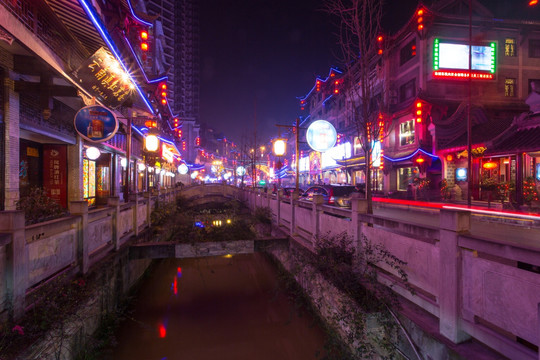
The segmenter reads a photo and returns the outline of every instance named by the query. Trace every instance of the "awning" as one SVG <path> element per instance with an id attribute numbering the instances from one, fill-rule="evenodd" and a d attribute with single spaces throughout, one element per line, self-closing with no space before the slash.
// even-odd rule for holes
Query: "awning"
<path id="1" fill-rule="evenodd" d="M 357 157 L 346 159 L 340 160 L 336 160 L 336 163 L 342 166 L 350 167 L 355 166 L 361 166 L 365 165 L 365 156 L 360 156 L 362 157 Z"/>

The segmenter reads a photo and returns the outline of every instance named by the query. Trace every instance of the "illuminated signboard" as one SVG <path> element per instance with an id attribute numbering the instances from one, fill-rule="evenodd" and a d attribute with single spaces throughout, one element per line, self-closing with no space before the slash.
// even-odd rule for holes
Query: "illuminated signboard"
<path id="1" fill-rule="evenodd" d="M 240 176 L 244 176 L 246 173 L 246 169 L 242 166 L 238 166 L 236 170 L 237 175 Z"/>
<path id="2" fill-rule="evenodd" d="M 309 171 L 310 167 L 309 163 L 310 165 L 309 157 L 304 157 L 299 159 L 299 171 L 301 172 L 305 172 Z"/>
<path id="3" fill-rule="evenodd" d="M 351 158 L 352 148 L 350 141 L 336 146 L 324 153 L 322 153 L 321 161 L 321 165 L 323 169 L 337 166 L 336 160 L 342 160 Z"/>
<path id="4" fill-rule="evenodd" d="M 174 161 L 174 157 L 173 153 L 166 144 L 162 144 L 162 157 L 170 163 L 171 163 Z"/>
<path id="5" fill-rule="evenodd" d="M 333 125 L 327 121 L 323 120 L 317 120 L 310 125 L 307 130 L 306 135 L 307 141 L 310 147 L 314 150 L 320 152 L 324 152 L 330 149 L 335 145 L 337 138 L 337 133 Z"/>
<path id="6" fill-rule="evenodd" d="M 380 141 L 375 141 L 372 146 L 371 158 L 372 164 L 373 167 L 378 168 L 381 166 L 381 156 L 382 152 L 381 145 Z"/>
<path id="7" fill-rule="evenodd" d="M 108 106 L 115 108 L 130 98 L 133 92 L 134 86 L 129 79 L 129 76 L 125 73 L 116 59 L 102 47 L 99 49 L 74 72 L 74 75 L 80 85 L 84 87 L 89 93 Z"/>
<path id="8" fill-rule="evenodd" d="M 434 43 L 433 63 L 434 69 L 433 76 L 437 78 L 464 79 L 468 79 L 469 75 L 469 45 L 462 43 L 436 39 L 435 38 Z M 490 80 L 494 79 L 496 59 L 496 43 L 492 42 L 487 45 L 472 45 L 471 68 L 471 78 L 478 79 Z"/>
<path id="9" fill-rule="evenodd" d="M 118 130 L 119 124 L 115 114 L 106 108 L 98 105 L 92 105 L 81 108 L 76 114 L 74 120 L 74 125 L 75 129 L 80 136 L 86 140 L 93 142 L 103 142 L 108 140 L 114 136 Z"/>
<path id="10" fill-rule="evenodd" d="M 457 168 L 456 171 L 456 180 L 459 181 L 466 181 L 467 179 L 467 169 L 465 168 Z"/>

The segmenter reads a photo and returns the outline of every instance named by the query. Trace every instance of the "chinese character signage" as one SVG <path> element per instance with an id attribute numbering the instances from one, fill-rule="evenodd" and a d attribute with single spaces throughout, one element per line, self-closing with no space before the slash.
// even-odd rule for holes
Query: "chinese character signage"
<path id="1" fill-rule="evenodd" d="M 80 66 L 74 74 L 80 84 L 87 92 L 95 97 L 102 103 L 113 108 L 120 106 L 125 101 L 129 98 L 132 92 L 133 86 L 125 72 L 120 66 L 117 60 L 101 47 L 99 50 Z"/>
<path id="2" fill-rule="evenodd" d="M 67 208 L 67 151 L 65 145 L 43 145 L 43 185 L 50 197 L 59 203 L 63 208 Z"/>
<path id="3" fill-rule="evenodd" d="M 75 116 L 74 123 L 75 128 L 79 135 L 85 139 L 92 142 L 103 142 L 113 137 L 118 129 L 118 122 L 114 114 L 107 108 L 97 105 L 90 105 L 92 106 L 87 106 L 79 110 Z"/>

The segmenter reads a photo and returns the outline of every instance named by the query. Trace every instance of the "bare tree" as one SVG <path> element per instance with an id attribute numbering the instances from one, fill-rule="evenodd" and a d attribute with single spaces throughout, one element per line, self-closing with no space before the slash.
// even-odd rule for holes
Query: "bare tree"
<path id="1" fill-rule="evenodd" d="M 345 72 L 343 93 L 346 99 L 345 115 L 354 123 L 365 157 L 366 197 L 368 201 L 368 213 L 372 213 L 372 190 L 371 183 L 372 155 L 376 141 L 380 141 L 389 129 L 385 129 L 386 123 L 384 118 L 385 100 L 382 71 L 382 45 L 384 41 L 381 32 L 381 25 L 383 0 L 328 0 L 325 5 L 325 10 L 330 14 L 336 16 L 339 22 L 339 30 L 338 35 L 341 52 L 341 62 Z"/>

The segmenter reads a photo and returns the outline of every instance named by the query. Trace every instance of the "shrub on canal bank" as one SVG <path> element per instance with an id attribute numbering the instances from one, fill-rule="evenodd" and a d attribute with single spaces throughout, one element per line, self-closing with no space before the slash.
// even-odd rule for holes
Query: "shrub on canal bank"
<path id="1" fill-rule="evenodd" d="M 367 238 L 363 237 L 360 244 L 354 246 L 351 238 L 345 233 L 323 237 L 316 242 L 314 253 L 292 243 L 288 254 L 274 254 L 288 269 L 305 292 L 329 329 L 329 341 L 324 359 L 355 359 L 394 358 L 397 354 L 397 345 L 400 341 L 400 325 L 393 316 L 399 309 L 398 296 L 387 286 L 377 281 L 378 271 L 391 269 L 397 275 L 394 280 L 412 292 L 404 269 L 405 263 L 390 253 L 381 245 L 372 244 Z M 347 352 L 342 348 L 341 343 L 346 343 Z"/>

